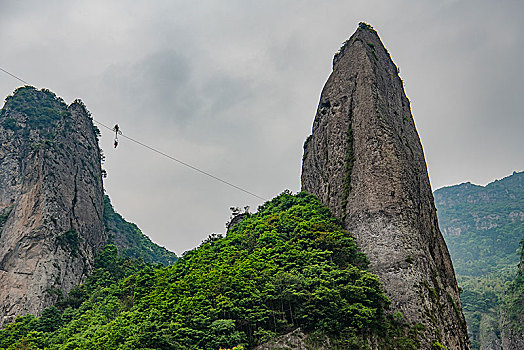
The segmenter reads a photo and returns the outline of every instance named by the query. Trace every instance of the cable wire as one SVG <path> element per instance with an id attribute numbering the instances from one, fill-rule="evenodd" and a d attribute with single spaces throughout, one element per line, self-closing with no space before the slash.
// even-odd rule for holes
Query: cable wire
<path id="1" fill-rule="evenodd" d="M 192 169 L 198 172 L 214 179 L 232 187 L 255 197 L 262 200 L 266 200 L 266 199 L 251 192 L 220 178 L 207 172 L 189 164 L 174 157 L 159 150 L 141 142 L 128 136 L 120 132 L 119 131 L 118 135 L 127 139 L 146 148 L 163 156 L 167 158 Z M 107 129 L 114 132 L 114 130 L 108 126 L 94 119 L 92 120 Z"/>
<path id="2" fill-rule="evenodd" d="M 141 142 L 123 134 L 120 132 L 117 134 L 131 141 L 163 156 L 178 163 L 198 172 L 214 179 L 220 182 L 257 198 L 265 201 L 268 200 L 264 198 L 229 182 L 198 168 L 176 158 L 144 143 Z M 13 74 L 7 71 L 0 67 L 1 71 L 22 82 L 27 85 L 32 85 L 27 82 Z M 113 128 L 110 127 L 98 121 L 93 118 L 92 120 L 98 124 L 111 131 L 114 132 Z"/>
<path id="3" fill-rule="evenodd" d="M 0 67 L 0 70 L 5 73 L 18 80 L 22 82 L 27 85 L 32 85 L 22 79 L 11 73 L 5 70 Z"/>

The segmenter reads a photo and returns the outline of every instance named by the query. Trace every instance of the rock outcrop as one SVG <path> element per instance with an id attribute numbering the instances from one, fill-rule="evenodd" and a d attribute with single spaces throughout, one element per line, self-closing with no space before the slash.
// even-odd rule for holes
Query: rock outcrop
<path id="1" fill-rule="evenodd" d="M 37 315 L 47 306 L 52 305 L 60 295 L 67 292 L 91 271 L 95 252 L 107 241 L 103 220 L 104 201 L 99 149 L 96 134 L 90 116 L 80 101 L 68 106 L 48 90 L 37 90 L 31 87 L 17 89 L 13 96 L 8 97 L 0 116 L 0 326 L 17 315 L 30 313 Z"/>
<path id="2" fill-rule="evenodd" d="M 314 194 L 342 220 L 346 229 L 353 233 L 370 261 L 370 269 L 380 277 L 391 302 L 392 311 L 401 311 L 406 321 L 422 329 L 421 349 L 429 349 L 433 346 L 443 345 L 449 349 L 470 349 L 453 268 L 447 248 L 438 227 L 437 217 L 422 148 L 398 70 L 373 28 L 361 22 L 358 29 L 334 57 L 333 70 L 323 89 L 314 122 L 312 135 L 305 141 L 302 174 L 302 190 Z"/>

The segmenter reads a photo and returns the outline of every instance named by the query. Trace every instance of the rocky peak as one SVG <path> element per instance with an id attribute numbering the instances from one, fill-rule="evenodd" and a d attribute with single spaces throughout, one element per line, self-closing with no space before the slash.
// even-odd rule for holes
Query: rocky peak
<path id="1" fill-rule="evenodd" d="M 381 279 L 395 311 L 400 311 L 408 322 L 419 325 L 423 330 L 422 349 L 428 349 L 437 343 L 452 349 L 470 349 L 456 281 L 449 254 L 439 229 L 423 151 L 398 70 L 374 29 L 362 22 L 356 31 L 335 56 L 332 73 L 324 86 L 313 125 L 312 135 L 305 142 L 302 172 L 302 189 L 315 195 L 343 221 L 345 228 L 352 232 L 371 263 L 370 267 Z"/>
<path id="2" fill-rule="evenodd" d="M 51 92 L 26 86 L 18 89 L 8 98 L 0 113 L 0 317 L 0 325 L 17 315 L 29 313 L 39 315 L 42 310 L 56 301 L 60 294 L 65 293 L 81 281 L 92 268 L 95 253 L 107 240 L 103 222 L 103 192 L 99 150 L 95 131 L 89 114 L 82 103 L 78 101 L 68 106 Z"/>

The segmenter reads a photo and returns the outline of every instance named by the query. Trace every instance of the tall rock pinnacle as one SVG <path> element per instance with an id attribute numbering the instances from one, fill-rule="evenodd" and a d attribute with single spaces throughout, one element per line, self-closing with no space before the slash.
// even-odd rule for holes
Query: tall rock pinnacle
<path id="1" fill-rule="evenodd" d="M 392 311 L 401 311 L 408 323 L 423 325 L 422 348 L 428 349 L 437 342 L 449 349 L 469 349 L 469 343 L 453 268 L 447 248 L 438 227 L 437 217 L 422 148 L 398 70 L 376 33 L 371 26 L 361 23 L 358 29 L 334 57 L 333 70 L 323 89 L 314 122 L 312 135 L 305 142 L 302 173 L 302 189 L 315 195 L 342 220 L 347 230 L 353 233 L 370 261 L 370 267 L 381 279 L 391 302 Z"/>
<path id="2" fill-rule="evenodd" d="M 60 294 L 66 293 L 83 279 L 92 268 L 94 254 L 107 240 L 103 220 L 104 203 L 99 149 L 92 121 L 82 103 L 76 102 L 68 107 L 50 91 L 23 87 L 6 99 L 6 103 L 0 114 L 0 326 L 17 315 L 30 313 L 38 315 L 44 307 L 52 305 Z"/>

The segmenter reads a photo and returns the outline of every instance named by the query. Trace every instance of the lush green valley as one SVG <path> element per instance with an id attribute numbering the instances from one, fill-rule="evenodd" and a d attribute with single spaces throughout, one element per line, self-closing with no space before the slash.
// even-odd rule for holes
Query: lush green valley
<path id="1" fill-rule="evenodd" d="M 97 257 L 95 273 L 82 285 L 75 288 L 54 307 L 46 309 L 41 317 L 24 316 L 0 331 L 0 349 L 218 349 L 238 346 L 251 348 L 278 335 L 287 333 L 299 327 L 307 333 L 330 339 L 332 348 L 365 349 L 370 339 L 384 349 L 417 349 L 417 329 L 409 329 L 402 324 L 401 315 L 387 315 L 388 301 L 376 276 L 366 270 L 366 258 L 358 249 L 351 235 L 342 229 L 338 220 L 312 196 L 304 193 L 295 195 L 285 192 L 259 208 L 257 213 L 249 215 L 232 227 L 225 237 L 212 235 L 196 249 L 185 253 L 174 265 L 166 267 L 148 265 L 141 261 L 118 256 L 115 246 L 110 245 Z"/>
<path id="2" fill-rule="evenodd" d="M 524 172 L 515 172 L 510 176 L 483 186 L 466 183 L 436 190 L 434 194 L 440 226 L 450 251 L 459 285 L 463 290 L 461 298 L 473 348 L 478 350 L 482 344 L 494 344 L 499 347 L 501 340 L 501 314 L 506 312 L 500 307 L 512 304 L 511 310 L 522 310 L 522 305 L 518 308 L 518 300 L 522 303 L 524 295 L 519 278 L 515 279 L 521 250 L 521 243 L 524 238 Z M 515 326 L 511 324 L 506 323 L 504 327 Z"/>

